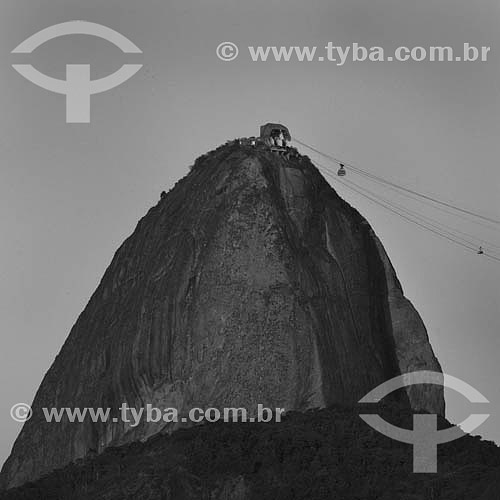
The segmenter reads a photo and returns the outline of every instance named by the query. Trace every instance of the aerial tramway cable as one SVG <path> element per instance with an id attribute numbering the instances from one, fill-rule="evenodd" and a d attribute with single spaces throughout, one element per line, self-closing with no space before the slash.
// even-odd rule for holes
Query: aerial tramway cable
<path id="1" fill-rule="evenodd" d="M 428 195 L 406 187 L 366 171 L 354 165 L 323 152 L 294 137 L 294 141 L 303 146 L 332 161 L 343 168 L 348 167 L 355 172 L 359 174 L 393 187 L 404 192 L 412 194 L 421 198 L 452 209 L 458 212 L 495 224 L 500 224 L 500 220 L 489 217 L 458 206 L 448 202 L 440 200 L 436 197 Z"/>
<path id="2" fill-rule="evenodd" d="M 411 198 L 455 216 L 464 217 L 463 214 L 487 221 L 494 224 L 500 224 L 498 220 L 474 212 L 440 200 L 436 198 L 397 184 L 393 182 L 365 171 L 333 156 L 322 152 L 298 139 L 293 139 L 298 143 L 304 146 L 335 163 L 340 167 L 337 173 L 331 168 L 315 162 L 324 173 L 345 187 L 407 221 L 412 223 L 464 248 L 500 262 L 499 250 L 488 250 L 492 248 L 500 249 L 500 246 L 483 239 L 459 230 L 449 225 L 400 205 L 377 194 L 372 191 L 345 178 L 345 166 L 356 173 L 360 173 L 371 180 L 397 190 L 401 190 L 407 197 L 409 192 Z M 430 205 L 424 200 L 435 202 L 440 206 Z M 457 212 L 441 208 L 444 206 Z M 472 221 L 484 225 L 477 220 Z"/>
<path id="3" fill-rule="evenodd" d="M 344 182 L 355 187 L 376 198 L 380 201 L 389 205 L 398 210 L 403 212 L 424 222 L 467 243 L 474 246 L 476 249 L 478 245 L 483 244 L 488 247 L 497 249 L 496 253 L 500 252 L 500 246 L 478 237 L 460 230 L 454 227 L 425 215 L 419 213 L 401 205 L 397 204 L 350 180 L 344 180 Z M 316 162 L 316 165 L 335 180 L 341 180 L 334 178 L 328 168 Z"/>
<path id="4" fill-rule="evenodd" d="M 330 176 L 350 190 L 355 192 L 407 221 L 417 225 L 424 229 L 430 231 L 436 235 L 456 244 L 468 250 L 474 251 L 491 259 L 500 262 L 500 257 L 486 252 L 481 245 L 479 249 L 470 243 L 456 238 L 440 230 L 404 214 L 392 207 L 371 196 L 364 193 L 360 190 L 350 185 L 345 181 L 340 179 L 336 179 L 333 175 L 326 171 L 325 173 Z"/>

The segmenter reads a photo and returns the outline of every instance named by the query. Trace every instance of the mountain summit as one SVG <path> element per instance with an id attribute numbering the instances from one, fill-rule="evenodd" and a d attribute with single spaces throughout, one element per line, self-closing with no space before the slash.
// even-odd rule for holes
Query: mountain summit
<path id="1" fill-rule="evenodd" d="M 122 404 L 137 408 L 151 404 L 158 408 L 177 407 L 182 414 L 195 407 L 245 407 L 251 412 L 260 404 L 298 411 L 335 404 L 352 405 L 383 381 L 403 373 L 419 370 L 440 371 L 422 320 L 403 292 L 384 248 L 365 219 L 333 190 L 308 158 L 289 148 L 287 153 L 250 140 L 233 141 L 199 158 L 186 176 L 146 214 L 120 248 L 40 386 L 33 403 L 33 417 L 24 426 L 1 473 L 4 488 L 20 485 L 82 457 L 102 452 L 106 448 L 144 439 L 173 429 L 166 424 L 142 421 L 136 428 L 125 422 L 46 422 L 41 408 L 111 408 L 114 417 Z M 444 415 L 444 399 L 441 387 L 425 385 L 409 387 L 405 395 L 408 407 Z"/>

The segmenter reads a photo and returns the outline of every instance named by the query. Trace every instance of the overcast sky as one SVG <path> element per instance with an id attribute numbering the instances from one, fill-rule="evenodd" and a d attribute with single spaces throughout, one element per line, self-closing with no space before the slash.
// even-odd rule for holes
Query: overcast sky
<path id="1" fill-rule="evenodd" d="M 0 6 L 0 155 L 0 336 L 0 463 L 6 458 L 20 427 L 8 416 L 12 404 L 30 401 L 121 242 L 132 232 L 139 218 L 186 172 L 196 157 L 232 138 L 257 134 L 260 123 L 277 120 L 289 125 L 292 135 L 393 181 L 499 218 L 500 5 L 497 0 L 419 0 L 266 0 L 183 0 L 173 1 L 157 0 L 3 0 Z M 499 335 L 500 327 L 500 264 L 456 246 L 402 220 L 340 187 L 338 192 L 363 213 L 385 245 L 405 291 L 424 319 L 433 346 L 445 371 L 470 383 L 491 400 L 491 418 L 478 432 L 500 443 Z M 401 45 L 450 45 L 459 49 L 465 42 L 492 47 L 488 62 L 464 63 L 347 63 L 341 68 L 330 62 L 250 62 L 246 45 L 325 45 L 330 41 L 337 45 L 363 44 L 392 50 Z M 65 124 L 65 97 L 40 89 L 17 74 L 10 65 L 26 60 L 48 75 L 63 79 L 67 63 L 90 63 L 92 78 L 107 76 L 128 62 L 144 63 L 142 71 L 117 89 L 91 97 L 91 124 Z M 53 24 L 76 19 L 91 21 L 116 29 L 144 50 L 142 55 L 126 55 L 105 40 L 79 35 L 50 41 L 29 56 L 11 55 L 10 51 L 32 34 Z M 463 220 L 445 218 L 447 222 L 500 245 L 498 232 Z M 221 62 L 214 50 L 224 40 L 240 45 L 240 57 L 232 62 Z M 449 418 L 462 419 L 472 412 L 462 396 L 448 397 Z M 349 174 L 349 178 L 403 204 L 396 194 Z M 416 203 L 411 206 L 435 217 L 436 213 Z"/>

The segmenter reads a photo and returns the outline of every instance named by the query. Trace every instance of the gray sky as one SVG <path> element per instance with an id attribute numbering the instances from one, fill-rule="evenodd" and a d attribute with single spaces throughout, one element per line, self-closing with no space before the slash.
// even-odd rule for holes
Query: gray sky
<path id="1" fill-rule="evenodd" d="M 462 0 L 336 0 L 199 1 L 106 0 L 56 0 L 3 0 L 0 7 L 0 93 L 3 97 L 0 118 L 0 336 L 0 463 L 5 459 L 20 428 L 8 415 L 11 405 L 22 402 L 30 403 L 38 386 L 121 242 L 132 232 L 138 220 L 176 180 L 185 175 L 196 157 L 233 137 L 257 134 L 260 123 L 278 120 L 288 125 L 293 135 L 379 175 L 499 218 L 499 115 L 500 7 L 497 0 L 479 0 L 473 3 Z M 393 216 L 355 194 L 338 190 L 367 217 L 386 247 L 406 293 L 422 316 L 443 370 L 470 383 L 491 400 L 491 418 L 478 432 L 500 443 L 499 334 L 500 264 L 467 252 Z M 330 41 L 339 46 L 357 43 L 391 50 L 400 45 L 451 45 L 459 49 L 465 42 L 493 47 L 487 63 L 347 63 L 342 68 L 328 62 L 251 63 L 245 45 L 325 45 Z M 53 77 L 64 78 L 67 63 L 90 63 L 93 78 L 106 76 L 128 61 L 146 65 L 136 76 L 112 91 L 91 97 L 91 125 L 65 124 L 65 98 L 32 85 L 9 66 L 22 58 Z M 94 21 L 119 31 L 143 49 L 143 56 L 127 55 L 105 41 L 82 35 L 49 41 L 30 56 L 13 56 L 9 52 L 27 37 L 48 26 L 75 19 Z M 239 44 L 242 54 L 232 63 L 218 61 L 214 49 L 223 40 Z M 449 417 L 462 419 L 472 412 L 462 396 L 449 395 Z M 500 243 L 499 233 L 464 221 L 460 229 Z M 364 182 L 367 187 L 401 202 L 394 194 Z M 429 215 L 424 206 L 413 205 Z"/>

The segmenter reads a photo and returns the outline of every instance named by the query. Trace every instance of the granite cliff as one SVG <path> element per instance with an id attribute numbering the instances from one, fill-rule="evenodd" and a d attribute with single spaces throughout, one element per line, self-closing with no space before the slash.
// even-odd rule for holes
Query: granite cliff
<path id="1" fill-rule="evenodd" d="M 338 404 L 352 405 L 375 386 L 396 375 L 421 369 L 440 371 L 421 318 L 404 294 L 382 245 L 364 218 L 336 194 L 306 156 L 282 157 L 266 150 L 235 143 L 226 145 L 198 159 L 188 175 L 151 209 L 116 253 L 100 283 L 43 380 L 33 402 L 33 417 L 25 424 L 1 473 L 2 487 L 18 486 L 78 459 L 98 454 L 107 448 L 141 440 L 173 429 L 164 423 L 141 422 L 136 428 L 122 422 L 46 423 L 42 408 L 111 408 L 115 417 L 122 402 L 139 409 L 149 403 L 159 408 L 176 407 L 183 413 L 194 407 L 246 407 L 251 414 L 259 404 L 299 411 Z M 407 407 L 444 415 L 444 398 L 439 386 L 413 386 L 403 396 Z"/>

